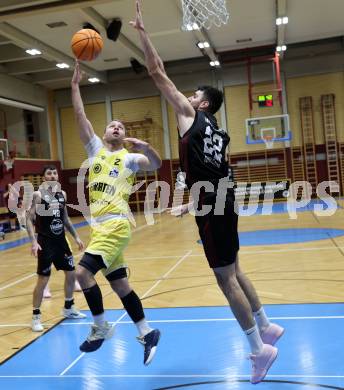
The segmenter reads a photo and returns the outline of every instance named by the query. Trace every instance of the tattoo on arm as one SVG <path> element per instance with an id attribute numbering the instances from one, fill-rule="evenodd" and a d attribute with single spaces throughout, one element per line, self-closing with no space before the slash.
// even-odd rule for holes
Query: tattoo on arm
<path id="1" fill-rule="evenodd" d="M 78 238 L 78 235 L 69 217 L 67 212 L 67 208 L 65 206 L 64 219 L 64 224 L 66 228 L 70 233 L 74 239 Z"/>
<path id="2" fill-rule="evenodd" d="M 37 199 L 37 197 L 34 193 L 32 204 L 29 210 L 26 211 L 26 224 L 29 237 L 31 241 L 32 242 L 36 240 L 34 228 L 35 216 L 35 211 Z"/>

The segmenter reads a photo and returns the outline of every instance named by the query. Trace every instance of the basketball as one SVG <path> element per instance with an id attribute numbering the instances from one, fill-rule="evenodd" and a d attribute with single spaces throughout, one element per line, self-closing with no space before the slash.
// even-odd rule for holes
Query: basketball
<path id="1" fill-rule="evenodd" d="M 83 29 L 74 34 L 72 38 L 71 45 L 72 50 L 76 58 L 83 61 L 91 61 L 97 58 L 101 51 L 103 47 L 103 41 L 101 37 L 95 30 L 89 29 Z"/>

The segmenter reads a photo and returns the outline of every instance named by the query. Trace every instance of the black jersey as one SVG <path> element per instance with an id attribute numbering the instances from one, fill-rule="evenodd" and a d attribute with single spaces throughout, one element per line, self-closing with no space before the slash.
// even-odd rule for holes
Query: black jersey
<path id="1" fill-rule="evenodd" d="M 227 133 L 223 130 L 218 128 L 216 118 L 211 114 L 201 111 L 196 111 L 196 115 L 193 123 L 190 129 L 185 133 L 183 137 L 179 137 L 179 152 L 181 169 L 186 175 L 186 185 L 190 188 L 195 183 L 199 181 L 207 181 L 212 183 L 216 187 L 219 180 L 228 176 L 228 172 L 229 168 L 226 159 L 226 149 L 229 143 L 230 139 Z"/>
<path id="2" fill-rule="evenodd" d="M 64 223 L 65 204 L 66 204 L 65 198 L 62 192 L 57 192 L 53 194 L 51 192 L 44 190 L 39 190 L 41 198 L 41 202 L 36 205 L 36 215 L 35 224 L 36 232 L 40 235 L 51 238 L 56 239 L 64 239 L 65 236 Z"/>

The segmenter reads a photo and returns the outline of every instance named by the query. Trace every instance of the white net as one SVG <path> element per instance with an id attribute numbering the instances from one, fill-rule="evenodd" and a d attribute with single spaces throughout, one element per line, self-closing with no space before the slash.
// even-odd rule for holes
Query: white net
<path id="1" fill-rule="evenodd" d="M 272 127 L 268 128 L 262 128 L 261 131 L 261 138 L 264 142 L 266 146 L 267 149 L 272 149 L 273 147 L 274 141 L 276 137 L 276 129 Z"/>
<path id="2" fill-rule="evenodd" d="M 263 137 L 263 140 L 265 144 L 267 149 L 272 149 L 273 147 L 274 140 L 271 135 L 267 135 Z"/>
<path id="3" fill-rule="evenodd" d="M 195 30 L 202 28 L 210 29 L 212 25 L 219 27 L 223 24 L 227 23 L 229 18 L 229 14 L 227 10 L 226 4 L 226 0 L 181 0 L 183 9 L 183 29 L 188 31 Z"/>

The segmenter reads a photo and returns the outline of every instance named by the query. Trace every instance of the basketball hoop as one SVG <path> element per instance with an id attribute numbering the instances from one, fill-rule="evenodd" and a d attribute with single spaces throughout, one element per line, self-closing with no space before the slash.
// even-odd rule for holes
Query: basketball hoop
<path id="1" fill-rule="evenodd" d="M 265 134 L 267 135 L 263 135 L 262 138 L 265 144 L 267 149 L 272 149 L 273 147 L 273 145 L 274 139 L 272 135 Z"/>
<path id="2" fill-rule="evenodd" d="M 210 29 L 212 25 L 219 27 L 223 24 L 227 23 L 229 18 L 229 14 L 227 10 L 226 4 L 226 0 L 181 0 L 182 4 L 183 12 L 183 24 L 182 28 L 187 31 L 196 30 L 203 28 Z"/>

